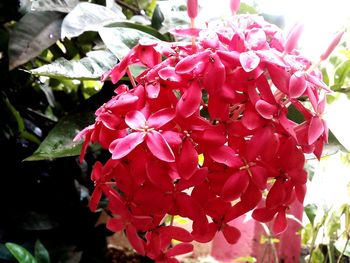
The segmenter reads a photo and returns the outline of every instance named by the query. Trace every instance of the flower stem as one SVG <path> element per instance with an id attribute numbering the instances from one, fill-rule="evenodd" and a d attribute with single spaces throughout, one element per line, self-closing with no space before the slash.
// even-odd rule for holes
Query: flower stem
<path id="1" fill-rule="evenodd" d="M 196 49 L 195 39 L 195 36 L 192 36 L 191 39 L 192 45 L 192 49 L 194 53 Z M 191 28 L 195 28 L 195 19 L 193 18 L 191 18 Z"/>
<path id="2" fill-rule="evenodd" d="M 134 89 L 136 86 L 137 86 L 135 81 L 134 77 L 133 77 L 129 67 L 127 67 L 126 71 L 131 83 Z"/>
<path id="3" fill-rule="evenodd" d="M 347 238 L 343 249 L 337 261 L 337 263 L 340 263 L 342 258 L 344 254 L 346 249 L 349 242 L 350 236 L 349 232 L 347 235 Z"/>
<path id="4" fill-rule="evenodd" d="M 262 226 L 264 230 L 267 235 L 269 240 L 269 244 L 271 247 L 271 248 L 273 255 L 274 261 L 272 262 L 277 263 L 279 262 L 278 257 L 277 250 L 273 240 L 273 235 L 271 231 L 265 223 L 261 223 Z M 270 263 L 270 260 L 269 261 Z"/>
<path id="5" fill-rule="evenodd" d="M 309 256 L 307 263 L 311 263 L 312 254 L 314 250 L 315 246 L 316 239 L 319 231 L 319 229 L 320 228 L 316 227 L 313 232 L 313 235 L 310 247 L 310 251 Z"/>

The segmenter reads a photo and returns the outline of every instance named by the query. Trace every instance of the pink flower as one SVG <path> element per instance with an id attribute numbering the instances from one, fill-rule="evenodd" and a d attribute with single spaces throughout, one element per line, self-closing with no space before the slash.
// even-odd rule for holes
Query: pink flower
<path id="1" fill-rule="evenodd" d="M 95 123 L 82 130 L 74 140 L 84 139 L 80 160 L 82 160 L 90 142 L 99 144 L 105 149 L 109 149 L 111 156 L 105 164 L 96 161 L 91 176 L 96 186 L 90 198 L 90 208 L 94 211 L 103 195 L 108 201 L 107 209 L 112 217 L 106 227 L 115 232 L 124 231 L 130 242 L 137 252 L 159 262 L 178 262 L 176 256 L 193 251 L 192 240 L 207 242 L 213 239 L 216 232 L 221 231 L 227 241 L 232 244 L 238 241 L 241 234 L 239 230 L 228 223 L 251 210 L 254 219 L 263 222 L 273 221 L 272 228 L 275 234 L 282 233 L 288 225 L 286 213 L 293 202 L 303 202 L 306 192 L 307 173 L 304 169 L 306 153 L 321 157 L 323 146 L 328 139 L 328 128 L 322 117 L 326 104 L 325 95 L 330 90 L 322 80 L 322 74 L 295 48 L 304 26 L 297 24 L 293 27 L 284 41 L 283 32 L 258 16 L 240 15 L 214 29 L 210 28 L 178 28 L 171 31 L 179 36 L 192 38 L 192 42 L 167 43 L 143 39 L 114 67 L 103 76 L 103 81 L 110 77 L 113 83 L 117 83 L 125 74 L 129 76 L 132 88 L 124 84 L 118 86 L 113 97 L 97 110 Z M 188 231 L 171 223 L 176 216 L 187 218 L 192 224 L 192 228 Z M 341 39 L 342 33 L 338 33 L 320 59 L 326 59 Z M 189 17 L 193 20 L 197 15 L 198 1 L 187 1 Z M 135 64 L 143 66 L 145 70 L 134 79 L 128 67 Z M 230 1 L 232 13 L 237 13 L 240 1 Z M 183 242 L 177 245 L 172 244 L 171 239 Z M 310 104 L 309 108 L 303 103 L 306 98 Z M 290 118 L 292 114 L 298 115 L 298 119 Z"/>
<path id="2" fill-rule="evenodd" d="M 168 162 L 174 162 L 175 158 L 174 153 L 167 142 L 158 130 L 171 121 L 175 116 L 173 109 L 163 109 L 151 115 L 147 120 L 141 111 L 132 111 L 127 113 L 125 117 L 125 122 L 132 131 L 125 137 L 114 140 L 110 145 L 109 149 L 112 154 L 112 159 L 120 159 L 127 155 L 139 145 L 145 141 L 148 148 L 152 154 L 161 160 Z"/>

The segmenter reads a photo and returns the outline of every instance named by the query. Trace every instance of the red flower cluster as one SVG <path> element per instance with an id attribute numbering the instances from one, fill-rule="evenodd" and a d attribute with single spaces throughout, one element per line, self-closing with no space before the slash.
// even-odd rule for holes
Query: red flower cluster
<path id="1" fill-rule="evenodd" d="M 90 210 L 95 210 L 102 195 L 109 199 L 108 208 L 113 216 L 106 226 L 113 231 L 124 231 L 130 242 L 137 252 L 153 259 L 157 262 L 178 262 L 174 256 L 192 251 L 191 241 L 207 242 L 212 240 L 217 231 L 222 231 L 228 243 L 234 243 L 240 238 L 240 231 L 228 223 L 251 210 L 254 219 L 263 222 L 273 221 L 274 234 L 282 233 L 287 225 L 286 213 L 290 204 L 296 200 L 303 202 L 306 189 L 307 174 L 304 168 L 305 160 L 304 153 L 312 153 L 320 159 L 323 146 L 327 139 L 328 129 L 322 117 L 325 105 L 325 93 L 329 90 L 322 80 L 320 71 L 312 68 L 309 60 L 301 55 L 295 48 L 302 27 L 296 25 L 285 40 L 281 31 L 258 16 L 236 16 L 230 21 L 203 29 L 176 29 L 173 33 L 197 38 L 195 43 L 165 43 L 142 39 L 121 62 L 103 76 L 104 80 L 109 77 L 115 83 L 128 73 L 133 87 L 121 85 L 115 90 L 115 96 L 96 111 L 96 122 L 79 133 L 74 140 L 85 139 L 81 157 L 82 159 L 90 142 L 97 143 L 111 152 L 111 158 L 104 164 L 97 162 L 93 167 L 92 178 L 96 186 L 90 201 Z M 183 217 L 192 221 L 192 232 L 167 222 L 166 218 Z M 296 123 L 287 116 L 291 106 L 305 118 L 301 123 Z M 134 79 L 128 67 L 133 64 L 142 65 L 146 70 Z M 311 102 L 308 107 L 300 102 L 300 98 Z M 171 246 L 172 240 L 179 240 L 179 244 Z M 205 161 L 199 162 L 199 156 Z"/>

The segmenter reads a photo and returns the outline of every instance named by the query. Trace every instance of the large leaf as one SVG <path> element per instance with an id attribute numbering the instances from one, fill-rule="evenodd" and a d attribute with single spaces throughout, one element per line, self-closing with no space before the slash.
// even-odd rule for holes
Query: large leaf
<path id="1" fill-rule="evenodd" d="M 49 47 L 59 39 L 62 20 L 62 15 L 58 13 L 46 11 L 44 12 L 30 12 L 24 15 L 10 34 L 9 45 L 9 66 L 10 70 L 27 62 L 41 53 L 45 49 Z"/>
<path id="2" fill-rule="evenodd" d="M 5 262 L 13 260 L 13 257 L 9 250 L 7 249 L 5 245 L 0 243 L 0 263 L 1 261 L 5 261 Z"/>
<path id="3" fill-rule="evenodd" d="M 5 245 L 12 254 L 18 261 L 20 263 L 37 263 L 34 257 L 23 247 L 13 243 L 6 243 Z"/>
<path id="4" fill-rule="evenodd" d="M 343 254 L 348 257 L 350 257 L 350 242 L 347 242 L 345 239 L 341 238 L 337 240 L 335 244 L 335 247 L 340 253 L 344 251 L 344 253 Z"/>
<path id="5" fill-rule="evenodd" d="M 40 241 L 41 240 L 37 240 L 35 244 L 35 258 L 37 262 L 38 263 L 50 263 L 50 258 L 49 254 L 47 250 L 44 246 Z"/>
<path id="6" fill-rule="evenodd" d="M 115 65 L 119 61 L 111 52 L 107 51 L 92 51 L 88 53 L 87 52 L 87 56 L 80 60 L 73 60 L 69 61 L 63 58 L 58 59 L 52 63 L 29 71 L 33 74 L 38 75 L 47 76 L 58 79 L 78 79 L 82 80 L 93 79 L 99 79 L 102 74 L 107 71 Z"/>
<path id="7" fill-rule="evenodd" d="M 86 110 L 80 112 L 76 112 L 62 118 L 57 124 L 50 132 L 33 155 L 32 155 L 24 160 L 27 161 L 48 160 L 63 157 L 72 156 L 76 156 L 80 154 L 81 150 L 82 142 L 73 142 L 73 139 L 78 132 L 94 121 L 94 115 L 92 111 Z"/>
<path id="8" fill-rule="evenodd" d="M 124 14 L 120 11 L 116 11 L 119 9 L 110 9 L 106 7 L 99 5 L 85 2 L 81 2 L 65 17 L 62 24 L 61 35 L 62 40 L 65 37 L 70 38 L 75 37 L 81 34 L 86 31 L 98 31 L 101 26 L 112 21 L 124 20 L 125 18 Z"/>
<path id="9" fill-rule="evenodd" d="M 36 11 L 57 11 L 61 12 L 68 13 L 79 3 L 79 0 L 33 0 L 32 4 L 31 5 L 31 10 Z"/>
<path id="10" fill-rule="evenodd" d="M 156 30 L 153 28 L 149 26 L 131 22 L 123 21 L 118 21 L 120 22 L 115 22 L 109 23 L 104 25 L 104 27 L 111 28 L 129 28 L 136 29 L 154 37 L 160 40 L 165 41 L 169 41 L 168 37 L 160 33 Z"/>
<path id="11" fill-rule="evenodd" d="M 341 91 L 342 88 L 346 88 L 344 87 L 343 87 L 346 83 L 347 82 L 346 80 L 350 78 L 350 60 L 346 60 L 339 65 L 337 67 L 334 76 L 334 86 L 331 88 L 336 91 Z"/>
<path id="12" fill-rule="evenodd" d="M 99 30 L 100 36 L 107 47 L 114 54 L 120 59 L 124 57 L 130 50 L 133 47 L 137 44 L 140 39 L 145 37 L 155 39 L 154 37 L 148 34 L 133 28 L 115 27 L 104 27 Z"/>

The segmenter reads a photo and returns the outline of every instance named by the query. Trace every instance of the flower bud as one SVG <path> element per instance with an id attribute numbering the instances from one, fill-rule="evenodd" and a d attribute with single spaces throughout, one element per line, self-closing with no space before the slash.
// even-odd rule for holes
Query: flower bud
<path id="1" fill-rule="evenodd" d="M 196 0 L 187 0 L 187 10 L 188 16 L 192 19 L 196 18 L 198 14 L 198 1 Z"/>
<path id="2" fill-rule="evenodd" d="M 299 23 L 296 23 L 291 29 L 289 33 L 288 34 L 287 39 L 285 45 L 285 49 L 284 53 L 288 53 L 292 51 L 297 45 L 297 43 L 300 37 L 304 27 L 303 24 Z"/>
<path id="3" fill-rule="evenodd" d="M 240 0 L 231 0 L 230 3 L 230 5 L 231 11 L 233 15 L 236 14 L 239 9 L 240 5 Z"/>
<path id="4" fill-rule="evenodd" d="M 320 57 L 321 61 L 322 61 L 328 58 L 328 57 L 333 51 L 339 43 L 344 33 L 344 31 L 341 31 L 336 34 L 332 41 L 329 45 L 327 49 L 325 51 Z"/>

